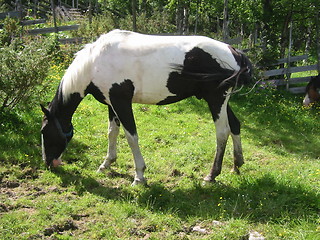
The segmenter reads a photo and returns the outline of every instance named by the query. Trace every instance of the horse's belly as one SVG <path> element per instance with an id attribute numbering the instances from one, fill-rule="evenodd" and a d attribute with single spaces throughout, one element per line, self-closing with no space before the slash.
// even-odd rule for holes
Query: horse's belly
<path id="1" fill-rule="evenodd" d="M 169 96 L 174 96 L 174 94 L 163 92 L 162 93 L 160 92 L 153 93 L 149 92 L 136 92 L 133 97 L 133 100 L 131 100 L 135 103 L 148 104 L 156 104 L 164 100 L 165 99 Z"/>
<path id="2" fill-rule="evenodd" d="M 150 104 L 156 104 L 161 101 L 165 99 L 169 96 L 175 96 L 175 94 L 171 93 L 167 87 L 167 83 L 169 74 L 169 72 L 164 72 L 160 73 L 160 71 L 157 76 L 153 75 L 154 74 L 148 75 L 148 74 L 141 78 L 137 77 L 136 78 L 132 78 L 133 84 L 135 88 L 133 99 L 133 102 L 137 103 Z"/>
<path id="3" fill-rule="evenodd" d="M 170 92 L 167 86 L 168 80 L 171 72 L 176 71 L 172 68 L 172 64 L 183 64 L 184 56 L 184 52 L 175 49 L 167 49 L 155 50 L 149 54 L 142 55 L 126 54 L 116 54 L 118 51 L 113 52 L 109 50 L 108 56 L 104 56 L 96 67 L 94 77 L 95 75 L 95 80 L 104 93 L 108 93 L 113 84 L 120 84 L 126 80 L 130 80 L 134 87 L 134 93 L 132 101 L 135 103 L 152 104 L 156 104 L 170 96 L 175 96 L 175 94 Z"/>

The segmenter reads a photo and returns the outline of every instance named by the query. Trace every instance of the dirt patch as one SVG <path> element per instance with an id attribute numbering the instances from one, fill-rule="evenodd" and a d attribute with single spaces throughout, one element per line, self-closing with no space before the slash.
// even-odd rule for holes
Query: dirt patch
<path id="1" fill-rule="evenodd" d="M 1 188 L 10 188 L 10 189 L 19 187 L 20 185 L 20 183 L 19 182 L 11 181 L 4 181 L 6 182 L 2 182 L 0 185 Z"/>
<path id="2" fill-rule="evenodd" d="M 54 234 L 55 233 L 60 233 L 60 234 L 66 231 L 73 230 L 77 230 L 78 228 L 78 226 L 71 220 L 67 220 L 66 222 L 56 225 L 54 225 L 45 229 L 43 233 L 45 237 L 46 236 L 50 236 Z"/>
<path id="3" fill-rule="evenodd" d="M 3 212 L 8 212 L 9 210 L 9 209 L 4 203 L 0 203 L 0 213 Z"/>
<path id="4" fill-rule="evenodd" d="M 25 168 L 24 170 L 23 168 L 21 175 L 20 174 L 19 179 L 35 179 L 39 178 L 39 171 L 37 169 L 29 168 Z"/>
<path id="5" fill-rule="evenodd" d="M 87 214 L 72 214 L 71 216 L 74 220 L 78 221 L 82 219 L 83 218 L 89 217 L 91 215 Z"/>

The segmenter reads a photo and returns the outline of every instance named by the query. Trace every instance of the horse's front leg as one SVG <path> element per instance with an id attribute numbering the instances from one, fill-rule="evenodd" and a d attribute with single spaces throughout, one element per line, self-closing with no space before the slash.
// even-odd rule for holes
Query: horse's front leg
<path id="1" fill-rule="evenodd" d="M 109 119 L 108 138 L 108 152 L 106 157 L 104 161 L 100 166 L 98 170 L 98 172 L 104 171 L 105 169 L 110 167 L 110 165 L 116 161 L 117 157 L 117 138 L 119 134 L 120 122 L 116 116 L 112 108 L 109 105 Z"/>
<path id="2" fill-rule="evenodd" d="M 144 177 L 144 172 L 146 168 L 145 162 L 141 153 L 138 141 L 138 137 L 137 133 L 132 134 L 131 132 L 125 129 L 125 132 L 127 140 L 132 152 L 134 158 L 135 168 L 135 176 L 132 185 L 145 184 L 146 184 L 146 181 Z"/>
<path id="3" fill-rule="evenodd" d="M 227 142 L 229 134 L 230 134 L 230 129 L 228 121 L 226 107 L 226 103 L 222 105 L 220 113 L 216 116 L 213 114 L 216 130 L 216 140 L 217 142 L 216 153 L 213 165 L 210 172 L 204 179 L 206 181 L 211 182 L 215 182 L 215 178 L 221 173 L 223 159 Z M 213 112 L 212 109 L 211 112 Z"/>
<path id="4" fill-rule="evenodd" d="M 109 91 L 109 95 L 112 107 L 113 110 L 117 117 L 120 121 L 124 129 L 127 140 L 132 152 L 134 158 L 135 168 L 135 176 L 132 185 L 142 184 L 146 184 L 146 181 L 144 177 L 144 173 L 146 166 L 142 155 L 139 147 L 138 138 L 132 107 L 132 99 L 134 92 L 134 86 L 130 80 L 126 80 L 119 84 L 115 83 Z"/>

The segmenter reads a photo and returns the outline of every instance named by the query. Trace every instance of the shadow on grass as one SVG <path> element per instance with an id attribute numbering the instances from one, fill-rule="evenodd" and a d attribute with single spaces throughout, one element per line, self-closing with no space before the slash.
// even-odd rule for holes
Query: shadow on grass
<path id="1" fill-rule="evenodd" d="M 75 189 L 78 195 L 82 195 L 87 192 L 91 193 L 98 196 L 108 199 L 114 199 L 118 200 L 122 199 L 123 194 L 128 194 L 127 192 L 120 188 L 115 187 L 111 186 L 106 186 L 92 177 L 87 175 L 85 176 L 78 171 L 77 169 L 73 170 L 61 168 L 58 168 L 53 171 L 62 181 L 61 185 L 64 187 L 75 186 Z M 127 178 L 132 178 L 128 175 L 126 176 L 121 176 Z"/>
<path id="2" fill-rule="evenodd" d="M 239 179 L 239 186 L 237 187 L 226 185 L 220 183 L 210 184 L 203 186 L 198 182 L 188 188 L 181 188 L 174 190 L 169 189 L 161 184 L 153 184 L 149 187 L 133 189 L 127 186 L 107 186 L 90 176 L 85 176 L 76 170 L 66 170 L 62 168 L 56 171 L 56 175 L 62 179 L 62 185 L 66 187 L 74 185 L 78 195 L 88 192 L 108 200 L 112 199 L 131 203 L 133 199 L 140 207 L 148 209 L 153 212 L 166 213 L 173 213 L 183 220 L 193 217 L 206 219 L 219 220 L 235 219 L 239 218 L 254 222 L 263 222 L 290 220 L 294 219 L 299 220 L 308 219 L 312 221 L 317 219 L 317 215 L 320 210 L 319 197 L 313 192 L 309 191 L 298 185 L 293 186 L 286 182 L 280 182 L 272 176 L 267 174 L 257 178 L 245 178 Z M 132 176 L 126 174 L 115 175 L 115 178 L 124 178 L 128 182 L 132 182 Z"/>
<path id="3" fill-rule="evenodd" d="M 302 96 L 297 95 L 293 95 L 287 92 L 279 91 L 264 90 L 266 91 L 257 92 L 255 96 L 235 96 L 234 100 L 231 105 L 243 123 L 242 125 L 245 135 L 249 136 L 259 146 L 269 146 L 279 153 L 292 153 L 302 157 L 300 159 L 311 158 L 320 158 L 320 148 L 316 147 L 320 144 L 320 140 L 313 136 L 320 136 L 320 123 L 315 112 L 310 111 L 302 106 Z"/>
<path id="4" fill-rule="evenodd" d="M 214 184 L 210 186 L 204 186 L 196 185 L 189 189 L 179 189 L 171 192 L 161 185 L 154 185 L 149 188 L 139 197 L 138 201 L 141 206 L 147 207 L 156 212 L 173 212 L 179 215 L 182 220 L 192 216 L 206 219 L 210 218 L 213 220 L 237 218 L 241 218 L 256 222 L 280 221 L 285 218 L 294 219 L 301 219 L 307 218 L 315 220 L 320 209 L 317 195 L 304 189 L 300 186 L 292 187 L 286 184 L 278 183 L 268 174 L 252 181 L 243 181 L 238 188 L 233 187 L 220 184 Z"/>
<path id="5" fill-rule="evenodd" d="M 0 112 L 0 160 L 5 163 L 12 164 L 19 164 L 23 166 L 30 166 L 35 167 L 39 165 L 41 160 L 41 150 L 40 135 L 41 119 L 41 115 L 36 116 L 33 114 L 26 111 L 22 112 Z"/>
<path id="6" fill-rule="evenodd" d="M 313 158 L 320 158 L 320 148 L 318 147 L 320 143 L 320 139 L 315 137 L 320 135 L 320 123 L 318 114 L 319 110 L 309 109 L 303 108 L 302 103 L 302 96 L 298 95 L 293 95 L 287 92 L 270 90 L 266 89 L 253 92 L 247 95 L 236 94 L 230 97 L 230 104 L 234 112 L 241 122 L 243 136 L 252 139 L 255 144 L 259 146 L 272 146 L 278 154 L 285 151 L 299 155 L 302 158 L 306 157 Z M 206 102 L 195 98 L 190 98 L 181 103 L 183 104 L 176 109 L 183 111 L 188 105 L 188 111 L 192 111 L 204 117 L 211 117 Z"/>

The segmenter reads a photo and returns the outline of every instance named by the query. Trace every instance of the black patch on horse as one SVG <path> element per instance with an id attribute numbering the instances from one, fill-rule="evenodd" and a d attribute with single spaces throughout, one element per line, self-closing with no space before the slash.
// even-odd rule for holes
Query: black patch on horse
<path id="1" fill-rule="evenodd" d="M 170 96 L 156 104 L 163 105 L 173 103 L 192 96 L 195 96 L 200 99 L 204 97 L 204 91 L 207 91 L 206 87 L 214 88 L 218 88 L 219 85 L 223 80 L 232 75 L 233 71 L 228 69 L 222 68 L 218 62 L 211 55 L 200 48 L 196 47 L 186 53 L 184 61 L 182 66 L 176 65 L 172 65 L 177 71 L 170 72 L 167 82 L 167 87 L 170 92 L 177 96 Z"/>
<path id="2" fill-rule="evenodd" d="M 106 104 L 105 99 L 106 99 L 102 92 L 100 90 L 95 84 L 91 82 L 88 86 L 85 91 L 85 95 L 89 94 L 88 93 L 93 95 L 97 101 L 99 101 L 101 103 Z"/>
<path id="3" fill-rule="evenodd" d="M 183 75 L 177 72 L 171 72 L 168 79 L 167 83 L 167 87 L 170 92 L 176 95 L 177 96 L 169 96 L 165 99 L 157 103 L 157 105 L 164 105 L 180 101 L 180 100 L 193 96 L 197 96 L 201 98 L 200 94 L 199 83 L 189 78 L 184 77 Z"/>
<path id="4" fill-rule="evenodd" d="M 120 83 L 121 84 L 117 83 L 112 84 L 112 86 L 109 91 L 109 96 L 112 107 L 115 113 L 125 129 L 132 135 L 135 135 L 137 132 L 132 110 L 132 99 L 134 94 L 134 90 L 135 88 L 132 81 L 128 79 L 127 79 Z"/>
<path id="5" fill-rule="evenodd" d="M 229 105 L 227 105 L 227 112 L 228 120 L 231 132 L 235 135 L 239 135 L 240 133 L 240 122 L 235 115 L 231 109 Z"/>
<path id="6" fill-rule="evenodd" d="M 308 91 L 312 86 L 315 90 L 316 89 L 320 88 L 320 74 L 317 76 L 312 76 L 310 81 L 309 82 L 306 87 L 306 92 L 308 92 Z"/>
<path id="7" fill-rule="evenodd" d="M 222 68 L 220 64 L 218 63 L 216 59 L 212 58 L 212 56 L 200 48 L 196 47 L 186 53 L 183 65 L 182 73 L 186 72 L 187 73 L 203 73 L 201 74 L 208 73 L 219 73 L 229 71 L 223 68 Z"/>
<path id="8" fill-rule="evenodd" d="M 82 100 L 83 99 L 80 94 L 81 93 L 71 93 L 67 100 L 63 100 L 62 87 L 62 83 L 61 83 L 58 88 L 55 96 L 51 103 L 49 105 L 49 110 L 50 114 L 58 119 L 61 125 L 61 127 L 64 133 L 68 133 L 71 131 L 72 127 L 71 120 L 74 113 L 79 104 Z"/>

